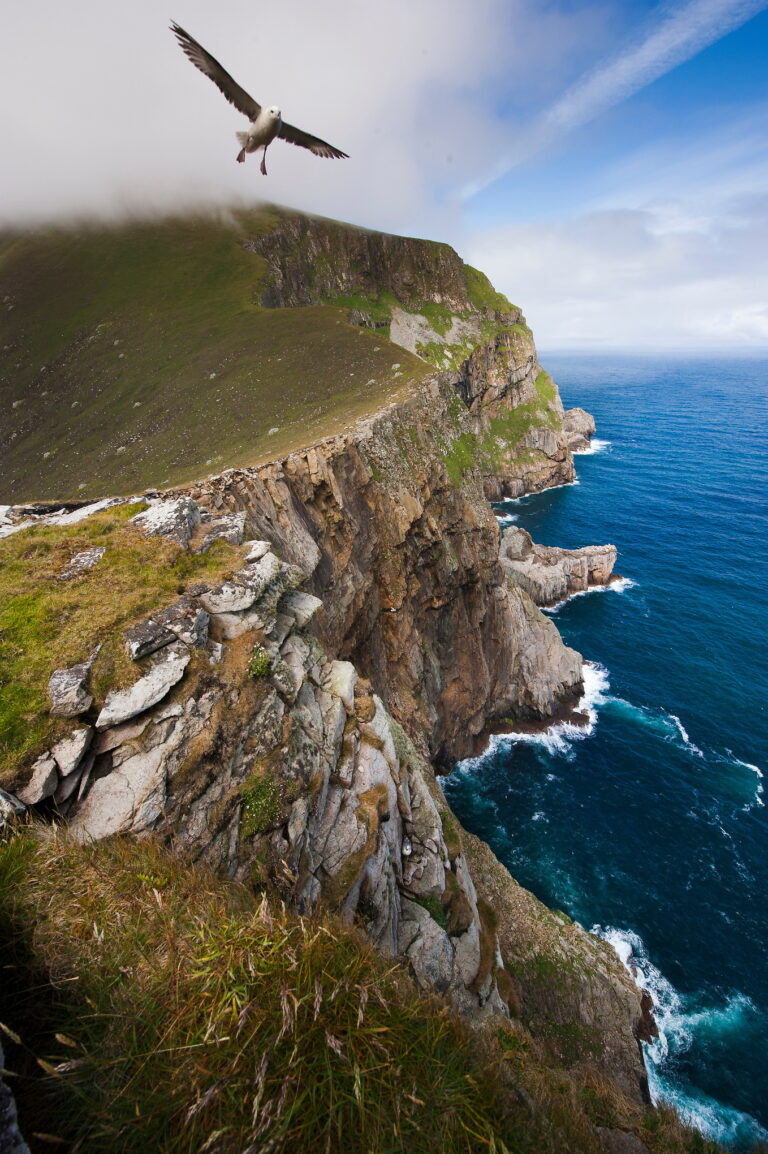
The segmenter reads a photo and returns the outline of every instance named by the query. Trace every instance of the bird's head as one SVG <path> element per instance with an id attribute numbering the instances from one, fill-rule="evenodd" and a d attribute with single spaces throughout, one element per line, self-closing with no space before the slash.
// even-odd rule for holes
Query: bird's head
<path id="1" fill-rule="evenodd" d="M 267 110 L 268 114 L 273 120 L 277 120 L 281 119 L 281 111 L 279 107 L 275 106 L 270 106 Z"/>

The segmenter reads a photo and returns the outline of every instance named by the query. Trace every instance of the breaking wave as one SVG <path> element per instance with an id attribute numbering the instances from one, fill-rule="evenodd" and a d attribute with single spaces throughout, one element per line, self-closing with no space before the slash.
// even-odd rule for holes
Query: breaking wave
<path id="1" fill-rule="evenodd" d="M 593 437 L 588 448 L 571 451 L 573 456 L 582 455 L 592 455 L 609 450 L 611 446 L 611 441 Z"/>
<path id="2" fill-rule="evenodd" d="M 683 1122 L 697 1129 L 708 1139 L 740 1149 L 768 1139 L 768 1132 L 750 1115 L 719 1102 L 682 1079 L 675 1067 L 678 1061 L 695 1045 L 705 1047 L 728 1035 L 742 1032 L 747 1022 L 757 1014 L 754 1003 L 742 993 L 735 993 L 718 1006 L 703 1007 L 693 1004 L 693 999 L 683 997 L 650 959 L 641 937 L 633 931 L 597 925 L 590 931 L 611 945 L 639 988 L 649 994 L 653 1000 L 658 1037 L 643 1046 L 651 1098 L 654 1104 L 666 1103 L 674 1107 Z"/>
<path id="3" fill-rule="evenodd" d="M 621 577 L 616 580 L 612 581 L 605 585 L 592 585 L 585 590 L 575 592 L 552 606 L 542 607 L 545 613 L 553 614 L 569 602 L 577 598 L 586 596 L 596 593 L 602 593 L 610 591 L 621 593 L 637 586 L 637 582 L 627 577 Z"/>

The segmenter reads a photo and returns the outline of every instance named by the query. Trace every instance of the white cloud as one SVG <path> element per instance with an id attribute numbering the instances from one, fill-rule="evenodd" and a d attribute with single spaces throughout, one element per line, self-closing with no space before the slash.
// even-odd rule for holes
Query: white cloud
<path id="1" fill-rule="evenodd" d="M 3 68 L 0 74 L 0 106 L 3 110 L 3 187 L 0 191 L 0 220 L 9 221 L 75 213 L 115 214 L 128 207 L 151 208 L 259 197 L 398 229 L 427 221 L 434 184 L 465 177 L 501 146 L 503 128 L 486 109 L 485 77 L 500 73 L 508 52 L 502 38 L 488 33 L 518 14 L 523 24 L 527 0 L 477 0 L 472 6 L 461 0 L 394 0 L 386 6 L 347 0 L 283 0 L 275 5 L 223 0 L 213 8 L 203 0 L 179 0 L 172 16 L 201 41 L 258 101 L 280 103 L 287 120 L 326 139 L 350 154 L 350 161 L 325 161 L 278 141 L 268 155 L 269 178 L 259 175 L 258 158 L 236 166 L 235 132 L 246 124 L 209 80 L 189 65 L 168 28 L 166 8 L 150 0 L 119 7 L 96 0 L 74 0 L 64 5 L 45 0 L 43 4 L 17 5 L 4 23 Z"/>
<path id="2" fill-rule="evenodd" d="M 498 287 L 523 306 L 540 345 L 546 348 L 716 349 L 736 345 L 768 348 L 768 276 L 763 255 L 768 249 L 768 197 L 756 197 L 732 202 L 703 222 L 697 218 L 685 223 L 685 206 L 678 205 L 673 229 L 652 210 L 602 210 L 571 219 L 495 230 L 476 237 L 467 254 L 471 262 L 485 269 Z"/>

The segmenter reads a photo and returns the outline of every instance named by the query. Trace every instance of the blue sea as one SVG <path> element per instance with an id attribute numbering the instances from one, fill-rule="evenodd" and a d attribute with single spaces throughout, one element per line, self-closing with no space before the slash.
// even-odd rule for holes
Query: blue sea
<path id="1" fill-rule="evenodd" d="M 576 456 L 578 483 L 496 506 L 500 520 L 523 525 L 538 543 L 568 547 L 611 542 L 620 550 L 616 569 L 627 579 L 614 589 L 577 595 L 551 613 L 566 641 L 589 659 L 587 695 L 594 722 L 589 733 L 561 727 L 541 736 L 495 738 L 486 755 L 460 764 L 444 782 L 447 796 L 466 827 L 486 839 L 517 879 L 542 899 L 611 941 L 656 1000 L 660 1038 L 645 1050 L 652 1097 L 670 1102 L 706 1135 L 740 1150 L 768 1137 L 768 813 L 763 792 L 768 776 L 768 634 L 765 623 L 768 569 L 768 359 L 665 359 L 557 355 L 541 358 L 558 382 L 566 407 L 581 406 L 594 414 L 598 427 L 594 453 Z"/>

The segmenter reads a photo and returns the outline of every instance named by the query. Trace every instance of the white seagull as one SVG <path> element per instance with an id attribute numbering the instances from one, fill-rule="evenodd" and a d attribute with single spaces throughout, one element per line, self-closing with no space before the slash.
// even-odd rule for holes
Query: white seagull
<path id="1" fill-rule="evenodd" d="M 346 154 L 324 141 L 284 122 L 279 108 L 273 105 L 265 109 L 244 90 L 212 55 L 175 22 L 170 26 L 185 54 L 196 67 L 213 81 L 229 102 L 248 118 L 251 123 L 248 130 L 236 133 L 241 149 L 236 159 L 238 163 L 243 163 L 247 154 L 263 149 L 260 171 L 267 176 L 265 161 L 267 147 L 277 137 L 307 149 L 320 157 L 339 158 L 348 158 Z"/>

